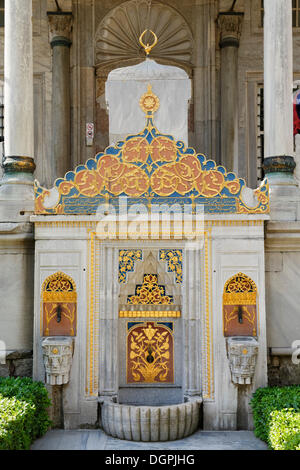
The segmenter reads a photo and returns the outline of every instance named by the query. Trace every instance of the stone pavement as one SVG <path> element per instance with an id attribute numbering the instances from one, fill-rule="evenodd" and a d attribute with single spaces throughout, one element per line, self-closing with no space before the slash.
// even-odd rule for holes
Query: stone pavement
<path id="1" fill-rule="evenodd" d="M 192 435 L 184 439 L 174 441 L 160 442 L 138 442 L 121 440 L 108 436 L 101 430 L 49 430 L 47 434 L 33 443 L 31 450 L 104 450 L 108 451 L 115 450 L 137 450 L 154 450 L 158 451 L 171 450 L 267 450 L 267 445 L 255 437 L 252 431 L 205 431 L 199 430 Z"/>

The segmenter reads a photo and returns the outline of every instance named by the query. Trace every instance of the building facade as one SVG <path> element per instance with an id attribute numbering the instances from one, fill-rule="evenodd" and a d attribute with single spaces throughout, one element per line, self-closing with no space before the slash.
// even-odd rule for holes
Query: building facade
<path id="1" fill-rule="evenodd" d="M 126 348 L 118 351 L 118 338 L 125 337 L 129 298 L 149 288 L 147 275 L 152 275 L 151 285 L 169 295 L 175 307 L 164 309 L 164 315 L 152 314 L 150 328 L 162 328 L 161 333 L 167 334 L 174 353 L 168 376 L 175 396 L 179 389 L 187 401 L 196 397 L 203 405 L 203 422 L 206 429 L 251 429 L 250 395 L 257 386 L 300 383 L 300 371 L 295 354 L 300 334 L 299 290 L 300 240 L 298 171 L 300 152 L 298 137 L 293 135 L 293 95 L 300 79 L 300 1 L 280 0 L 188 0 L 184 1 L 128 0 L 10 0 L 0 4 L 0 51 L 0 65 L 4 86 L 4 141 L 0 206 L 1 292 L 0 339 L 5 346 L 6 356 L 0 369 L 2 375 L 32 375 L 49 383 L 54 402 L 61 392 L 64 397 L 64 410 L 56 410 L 55 418 L 67 428 L 96 423 L 98 410 L 108 396 L 116 400 L 130 396 L 132 388 L 126 386 L 135 376 L 114 370 Z M 95 213 L 74 211 L 70 220 L 64 201 L 62 212 L 56 209 L 54 183 L 61 197 L 66 196 L 60 184 L 76 181 L 78 171 L 93 171 L 96 155 L 109 155 L 108 147 L 118 148 L 112 140 L 107 82 L 116 69 L 137 66 L 145 62 L 145 51 L 140 42 L 141 35 L 145 30 L 144 43 L 151 42 L 150 29 L 159 39 L 149 56 L 158 64 L 184 71 L 191 93 L 186 107 L 187 145 L 216 163 L 211 167 L 201 167 L 224 180 L 222 188 L 203 197 L 220 197 L 215 204 L 226 204 L 234 194 L 237 208 L 228 213 L 208 208 L 211 213 L 207 218 L 208 235 L 200 259 L 184 258 L 182 292 L 178 282 L 164 271 L 168 245 L 160 240 L 142 245 L 141 271 L 128 269 L 125 288 L 119 278 L 123 261 L 121 251 L 131 250 L 131 266 L 139 266 L 139 243 L 100 245 L 93 240 Z M 72 382 L 53 382 L 45 376 L 41 338 L 55 337 L 50 320 L 50 308 L 55 309 L 56 321 L 63 328 L 57 336 L 75 337 L 75 343 L 58 344 L 57 350 L 74 347 Z M 231 346 L 226 337 L 258 338 L 259 355 L 250 341 L 242 350 L 257 355 L 255 379 L 234 378 L 229 367 Z M 232 281 L 248 286 L 242 297 L 230 298 Z M 177 318 L 183 318 L 176 335 L 170 326 L 156 324 L 158 316 L 166 324 L 172 310 L 175 329 Z M 237 322 L 229 334 L 224 326 L 232 313 Z M 57 305 L 67 305 L 71 326 L 60 319 L 68 318 Z M 53 288 L 54 282 L 69 286 L 63 295 Z M 182 254 L 183 246 L 172 239 L 172 249 Z M 244 318 L 249 318 L 250 330 L 239 330 Z M 183 354 L 185 358 L 179 369 L 171 369 Z M 262 202 L 269 184 L 270 205 Z M 98 293 L 103 277 L 105 300 Z M 199 283 L 200 299 L 192 295 Z M 109 315 L 102 315 L 103 302 Z M 247 315 L 238 308 L 247 305 Z M 140 403 L 136 395 L 129 402 Z M 105 417 L 110 422 L 109 405 Z M 236 190 L 230 185 L 241 184 Z"/>

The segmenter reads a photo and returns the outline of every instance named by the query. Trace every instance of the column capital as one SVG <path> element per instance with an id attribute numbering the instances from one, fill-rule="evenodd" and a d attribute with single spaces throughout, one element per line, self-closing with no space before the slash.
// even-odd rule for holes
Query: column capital
<path id="1" fill-rule="evenodd" d="M 57 45 L 61 45 L 70 46 L 71 44 L 71 36 L 73 21 L 73 16 L 71 12 L 47 12 L 49 28 L 49 38 L 51 46 L 53 47 Z"/>
<path id="2" fill-rule="evenodd" d="M 242 23 L 243 18 L 244 14 L 239 12 L 221 12 L 218 16 L 218 24 L 220 31 L 220 48 L 231 46 L 232 47 L 239 47 L 239 41 L 241 33 Z"/>

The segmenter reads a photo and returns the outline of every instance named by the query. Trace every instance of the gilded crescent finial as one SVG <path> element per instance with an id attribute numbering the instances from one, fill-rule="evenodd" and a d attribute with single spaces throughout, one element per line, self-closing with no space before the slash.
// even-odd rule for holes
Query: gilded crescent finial
<path id="1" fill-rule="evenodd" d="M 142 31 L 144 32 L 140 35 L 139 41 L 142 46 L 145 50 L 147 57 L 151 51 L 156 44 L 157 44 L 158 40 L 158 39 L 155 33 L 151 30 L 146 29 L 146 30 Z M 143 42 L 143 38 L 145 34 L 148 31 L 150 31 L 150 34 L 151 32 L 154 38 L 154 41 L 152 45 L 148 45 L 150 44 L 148 43 L 145 45 Z"/>

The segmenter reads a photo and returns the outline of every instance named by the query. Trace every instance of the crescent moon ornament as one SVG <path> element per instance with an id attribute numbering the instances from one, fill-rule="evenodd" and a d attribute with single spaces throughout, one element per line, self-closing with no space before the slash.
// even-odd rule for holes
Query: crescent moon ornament
<path id="1" fill-rule="evenodd" d="M 158 41 L 158 39 L 155 33 L 151 30 L 146 29 L 146 30 L 142 31 L 144 32 L 140 35 L 139 41 L 142 46 L 145 50 L 147 57 L 151 51 L 157 43 Z M 148 31 L 152 34 L 154 38 L 154 42 L 150 45 L 148 42 L 146 45 L 143 43 L 143 38 L 147 31 Z"/>

